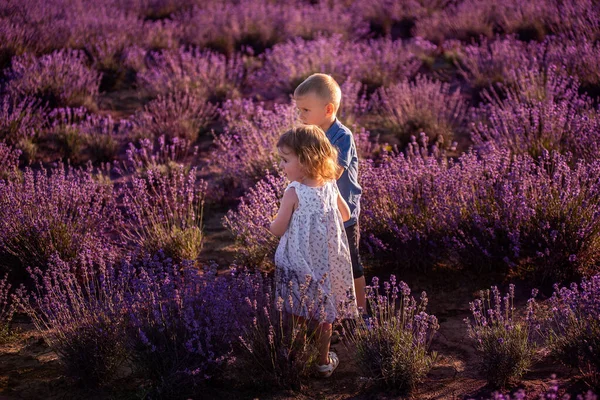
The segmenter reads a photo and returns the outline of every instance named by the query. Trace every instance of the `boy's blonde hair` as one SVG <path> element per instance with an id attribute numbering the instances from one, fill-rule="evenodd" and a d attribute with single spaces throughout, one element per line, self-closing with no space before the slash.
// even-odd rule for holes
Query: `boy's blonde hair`
<path id="1" fill-rule="evenodd" d="M 340 168 L 337 162 L 338 153 L 336 148 L 330 143 L 322 129 L 315 125 L 300 125 L 289 130 L 281 135 L 277 143 L 277 147 L 280 148 L 284 146 L 288 148 L 298 157 L 299 161 L 305 172 L 310 178 L 320 179 L 324 181 L 333 180 L 337 179 Z"/>
<path id="2" fill-rule="evenodd" d="M 308 94 L 309 93 L 314 93 L 319 97 L 334 105 L 334 113 L 337 113 L 341 102 L 341 96 L 342 96 L 340 87 L 336 81 L 329 75 L 320 73 L 316 73 L 306 78 L 302 83 L 298 85 L 294 92 L 294 97 L 300 97 Z"/>

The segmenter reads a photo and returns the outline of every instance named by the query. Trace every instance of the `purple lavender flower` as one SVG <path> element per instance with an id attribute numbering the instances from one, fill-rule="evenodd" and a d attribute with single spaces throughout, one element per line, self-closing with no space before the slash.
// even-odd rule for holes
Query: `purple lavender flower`
<path id="1" fill-rule="evenodd" d="M 262 104 L 246 100 L 227 101 L 220 110 L 220 117 L 226 123 L 225 131 L 216 137 L 211 164 L 220 170 L 222 184 L 226 185 L 229 198 L 235 198 L 262 178 L 267 172 L 274 173 L 276 166 L 276 143 L 281 133 L 293 126 L 298 118 L 294 106 L 276 104 L 272 110 L 267 108 Z"/>
<path id="2" fill-rule="evenodd" d="M 110 248 L 115 249 L 115 229 L 121 224 L 121 217 L 117 207 L 112 185 L 90 168 L 84 169 L 76 169 L 60 164 L 55 168 L 36 171 L 26 168 L 20 180 L 0 181 L 0 246 L 4 251 L 20 260 L 21 267 L 44 268 L 49 259 L 56 253 L 64 261 L 76 260 L 81 252 Z"/>
<path id="3" fill-rule="evenodd" d="M 168 139 L 179 138 L 194 142 L 216 115 L 216 107 L 207 100 L 206 96 L 184 92 L 169 93 L 164 96 L 160 96 L 145 106 L 143 111 L 139 112 L 133 119 L 134 132 L 137 136 L 155 138 L 164 136 Z"/>
<path id="4" fill-rule="evenodd" d="M 279 207 L 279 203 L 287 183 L 285 178 L 277 175 L 268 174 L 243 196 L 237 209 L 229 211 L 223 220 L 223 224 L 234 236 L 241 247 L 239 255 L 244 265 L 262 265 L 270 263 L 275 252 L 278 240 L 271 234 L 268 228 Z"/>
<path id="5" fill-rule="evenodd" d="M 124 214 L 128 221 L 121 226 L 121 231 L 125 239 L 132 245 L 142 249 L 152 255 L 157 254 L 161 250 L 169 257 L 173 258 L 177 262 L 183 260 L 197 260 L 202 247 L 202 221 L 204 200 L 205 182 L 197 180 L 195 168 L 188 171 L 182 166 L 175 166 L 169 171 L 164 171 L 149 169 L 143 174 L 133 175 L 130 186 L 123 186 L 120 190 Z"/>
<path id="6" fill-rule="evenodd" d="M 384 293 L 379 293 L 379 278 L 373 277 L 371 286 L 367 287 L 367 295 L 368 311 L 373 317 L 358 320 L 356 328 L 349 331 L 347 336 L 351 343 L 356 346 L 355 359 L 360 369 L 368 376 L 380 380 L 382 384 L 401 391 L 409 392 L 423 379 L 432 365 L 435 355 L 428 351 L 432 340 L 439 327 L 436 316 L 426 314 L 427 300 L 426 292 L 422 292 L 420 303 L 410 296 L 410 289 L 406 283 L 399 281 L 398 286 L 402 288 L 402 295 L 398 302 L 393 293 L 386 289 L 396 285 L 395 280 L 383 283 Z"/>
<path id="7" fill-rule="evenodd" d="M 43 127 L 46 121 L 45 109 L 41 105 L 40 101 L 34 98 L 26 97 L 19 101 L 15 97 L 9 96 L 2 96 L 0 100 L 0 140 L 12 145 L 23 144 L 24 141 L 31 140 L 37 135 L 41 133 Z"/>
<path id="8" fill-rule="evenodd" d="M 400 143 L 404 145 L 409 142 L 411 136 L 416 136 L 423 132 L 429 137 L 431 142 L 434 143 L 441 139 L 445 143 L 445 147 L 449 148 L 456 137 L 460 135 L 466 122 L 467 107 L 459 91 L 451 90 L 449 85 L 435 81 L 423 76 L 418 76 L 412 84 L 407 81 L 385 88 L 380 88 L 372 98 L 372 105 L 379 117 L 375 124 L 387 131 L 387 135 L 392 134 L 395 138 L 383 137 L 393 143 Z"/>
<path id="9" fill-rule="evenodd" d="M 18 176 L 19 157 L 22 151 L 16 150 L 2 142 L 0 142 L 0 180 L 9 180 Z"/>
<path id="10" fill-rule="evenodd" d="M 237 55 L 227 58 L 220 54 L 195 48 L 187 51 L 183 47 L 178 50 L 167 50 L 151 53 L 149 57 L 149 69 L 139 72 L 138 77 L 141 84 L 154 95 L 165 95 L 172 92 L 182 92 L 197 93 L 206 97 L 211 101 L 215 102 L 237 97 L 245 79 L 245 69 L 243 57 Z"/>
<path id="11" fill-rule="evenodd" d="M 572 283 L 569 288 L 554 284 L 555 291 L 548 300 L 549 306 L 552 312 L 546 321 L 542 321 L 551 351 L 558 360 L 564 364 L 578 369 L 583 372 L 584 379 L 592 385 L 597 385 L 600 381 L 600 365 L 597 358 L 600 353 L 598 338 L 600 334 L 600 275 L 595 275 L 588 279 L 583 278 L 580 284 Z"/>
<path id="12" fill-rule="evenodd" d="M 508 294 L 502 298 L 499 289 L 494 286 L 491 290 L 481 291 L 480 298 L 470 304 L 473 320 L 466 319 L 468 336 L 471 338 L 482 362 L 481 368 L 489 383 L 502 388 L 512 379 L 522 376 L 532 364 L 535 356 L 536 345 L 535 338 L 535 330 L 532 323 L 534 317 L 529 315 L 526 322 L 517 317 L 513 303 L 514 295 L 514 286 L 510 285 Z M 529 311 L 534 312 L 528 305 Z"/>
<path id="13" fill-rule="evenodd" d="M 28 54 L 14 57 L 12 61 L 12 67 L 6 74 L 8 80 L 7 91 L 14 96 L 34 96 L 49 102 L 53 105 L 64 106 L 85 106 L 91 109 L 96 107 L 96 98 L 98 94 L 101 75 L 87 66 L 84 55 L 81 51 L 71 50 L 60 50 L 48 55 L 37 58 Z"/>

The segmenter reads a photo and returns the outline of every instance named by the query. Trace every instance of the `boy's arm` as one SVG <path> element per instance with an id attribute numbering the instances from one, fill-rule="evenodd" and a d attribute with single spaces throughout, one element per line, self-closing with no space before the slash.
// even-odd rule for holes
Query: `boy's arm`
<path id="1" fill-rule="evenodd" d="M 344 134 L 336 140 L 333 144 L 338 150 L 338 165 L 342 168 L 339 174 L 338 179 L 349 166 L 352 158 L 351 151 L 353 137 L 349 134 Z"/>
<path id="2" fill-rule="evenodd" d="M 281 202 L 279 210 L 275 219 L 270 225 L 269 231 L 280 238 L 283 235 L 287 229 L 293 212 L 297 206 L 298 202 L 298 198 L 296 193 L 295 188 L 292 187 L 285 191 Z"/>
<path id="3" fill-rule="evenodd" d="M 351 215 L 350 214 L 350 209 L 348 205 L 339 192 L 338 193 L 337 201 L 338 209 L 339 209 L 342 216 L 343 221 L 345 222 L 349 220 Z"/>

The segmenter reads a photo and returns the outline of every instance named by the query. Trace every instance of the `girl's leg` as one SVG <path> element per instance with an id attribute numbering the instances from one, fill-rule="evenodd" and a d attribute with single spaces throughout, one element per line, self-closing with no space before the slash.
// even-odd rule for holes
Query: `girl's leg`
<path id="1" fill-rule="evenodd" d="M 292 314 L 288 314 L 287 323 L 289 328 L 289 332 L 292 333 L 295 327 L 298 331 L 297 336 L 293 340 L 293 345 L 300 347 L 304 346 L 306 339 L 306 333 L 307 321 L 304 317 Z"/>
<path id="2" fill-rule="evenodd" d="M 332 323 L 320 323 L 317 332 L 317 346 L 319 353 L 318 365 L 324 365 L 329 364 L 329 356 L 330 340 L 332 332 Z"/>

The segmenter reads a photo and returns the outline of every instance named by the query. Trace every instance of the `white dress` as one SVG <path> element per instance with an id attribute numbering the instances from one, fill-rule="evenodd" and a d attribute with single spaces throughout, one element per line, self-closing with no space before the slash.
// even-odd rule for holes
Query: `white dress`
<path id="1" fill-rule="evenodd" d="M 345 318 L 356 318 L 357 312 L 353 275 L 348 243 L 341 215 L 337 205 L 338 189 L 335 181 L 330 181 L 320 187 L 311 187 L 294 181 L 286 189 L 295 188 L 298 199 L 298 205 L 292 216 L 288 227 L 281 239 L 275 254 L 277 295 L 283 299 L 283 306 L 286 311 L 301 316 L 332 323 L 342 310 Z"/>

